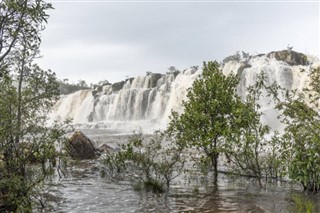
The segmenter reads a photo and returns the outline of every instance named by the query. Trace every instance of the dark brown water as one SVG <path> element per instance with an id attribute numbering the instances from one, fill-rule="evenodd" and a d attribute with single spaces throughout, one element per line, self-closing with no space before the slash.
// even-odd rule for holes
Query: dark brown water
<path id="1" fill-rule="evenodd" d="M 172 187 L 167 195 L 163 194 L 159 195 L 151 193 L 140 192 L 134 191 L 130 183 L 124 181 L 114 182 L 100 176 L 96 161 L 76 161 L 68 168 L 68 176 L 60 180 L 52 181 L 49 191 L 55 198 L 56 203 L 52 202 L 53 205 L 51 209 L 46 209 L 46 211 L 75 213 L 82 212 L 176 212 L 249 212 L 257 213 L 262 212 L 296 212 L 294 204 L 291 198 L 293 194 L 299 194 L 313 201 L 315 205 L 315 212 L 320 212 L 320 196 L 308 196 L 303 194 L 299 186 L 288 183 L 276 183 L 268 184 L 266 188 L 261 189 L 253 179 L 235 177 L 219 174 L 218 186 L 214 186 L 209 182 L 203 181 L 199 178 L 195 177 L 187 181 L 183 178 L 179 178 L 173 182 Z M 90 136 L 101 141 L 98 144 L 107 143 L 112 146 L 124 141 L 125 136 L 121 135 L 115 135 L 106 137 L 101 134 L 93 134 Z"/>

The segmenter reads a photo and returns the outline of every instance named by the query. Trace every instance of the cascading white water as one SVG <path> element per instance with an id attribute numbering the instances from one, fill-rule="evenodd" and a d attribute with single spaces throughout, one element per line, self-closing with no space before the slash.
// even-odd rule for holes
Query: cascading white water
<path id="1" fill-rule="evenodd" d="M 244 64 L 239 62 L 231 61 L 225 64 L 222 71 L 226 74 L 229 74 L 231 72 L 238 73 L 241 79 L 238 88 L 238 94 L 244 99 L 247 92 L 246 88 L 255 83 L 258 77 L 261 72 L 265 72 L 265 78 L 266 84 L 272 85 L 275 82 L 283 88 L 287 89 L 292 90 L 296 89 L 301 91 L 308 83 L 308 75 L 312 67 L 319 66 L 319 64 L 315 63 L 307 65 L 290 65 L 286 62 L 277 60 L 274 58 L 270 58 L 265 55 L 259 57 L 255 57 L 250 60 L 246 63 L 250 65 L 243 69 Z M 282 131 L 284 127 L 278 118 L 279 112 L 274 109 L 275 105 L 274 101 L 271 97 L 267 97 L 266 91 L 262 91 L 264 92 L 261 99 L 259 101 L 260 109 L 263 114 L 262 119 L 261 117 L 263 123 L 268 125 L 274 130 Z"/>
<path id="2" fill-rule="evenodd" d="M 88 122 L 87 115 L 89 115 L 90 111 L 93 107 L 94 99 L 90 90 L 81 90 L 69 95 L 62 95 L 57 103 L 51 116 L 51 120 L 65 120 L 70 118 L 73 119 L 73 123 L 84 123 Z"/>
<path id="3" fill-rule="evenodd" d="M 81 124 L 85 128 L 89 127 L 104 128 L 116 128 L 125 129 L 131 131 L 140 127 L 146 128 L 152 130 L 165 127 L 169 115 L 172 109 L 179 111 L 181 107 L 182 100 L 186 97 L 187 88 L 191 87 L 193 80 L 202 72 L 198 72 L 189 70 L 180 73 L 158 74 L 150 73 L 145 76 L 141 76 L 111 85 L 105 85 L 95 90 L 82 90 L 68 95 L 62 96 L 55 107 L 51 117 L 52 121 L 58 119 L 63 120 L 68 118 L 72 119 L 74 124 Z"/>
<path id="4" fill-rule="evenodd" d="M 87 127 L 100 128 L 118 128 L 130 131 L 139 127 L 151 130 L 165 128 L 169 120 L 168 118 L 172 109 L 182 113 L 182 102 L 186 97 L 187 89 L 192 86 L 192 82 L 201 75 L 201 71 L 187 70 L 179 73 L 159 74 L 150 73 L 145 76 L 141 76 L 111 85 L 105 85 L 95 90 L 83 90 L 68 95 L 62 96 L 52 113 L 50 120 L 72 118 L 74 124 L 83 124 Z M 267 55 L 260 55 L 245 60 L 231 60 L 224 63 L 222 70 L 227 75 L 231 72 L 238 73 L 241 79 L 238 89 L 238 94 L 244 98 L 246 94 L 246 88 L 255 82 L 258 74 L 262 71 L 266 74 L 267 80 L 270 84 L 274 82 L 288 89 L 300 89 L 306 86 L 308 81 L 308 74 L 312 67 L 319 66 L 319 62 L 314 63 L 310 61 L 303 64 L 297 59 L 299 64 L 293 64 L 289 65 L 292 60 L 291 54 L 284 55 L 288 60 L 279 60 L 277 54 L 283 57 L 280 53 L 274 52 Z M 264 97 L 260 102 L 264 115 L 262 120 L 276 129 L 281 129 L 280 123 L 277 119 L 277 112 L 273 109 L 273 105 L 268 98 Z"/>

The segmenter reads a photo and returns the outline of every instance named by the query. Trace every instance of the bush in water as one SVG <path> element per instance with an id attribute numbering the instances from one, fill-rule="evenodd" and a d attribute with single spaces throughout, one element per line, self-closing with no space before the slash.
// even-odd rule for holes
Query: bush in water
<path id="1" fill-rule="evenodd" d="M 115 178 L 125 178 L 130 180 L 133 182 L 136 189 L 141 189 L 150 190 L 156 192 L 163 192 L 169 190 L 171 181 L 179 175 L 183 171 L 184 163 L 183 155 L 181 155 L 184 148 L 174 143 L 173 139 L 168 136 L 168 134 L 160 132 L 156 132 L 154 136 L 144 139 L 142 133 L 135 134 L 130 138 L 129 143 L 121 146 L 121 150 L 118 152 L 108 154 L 101 160 L 102 164 L 106 166 L 105 172 L 108 177 Z"/>

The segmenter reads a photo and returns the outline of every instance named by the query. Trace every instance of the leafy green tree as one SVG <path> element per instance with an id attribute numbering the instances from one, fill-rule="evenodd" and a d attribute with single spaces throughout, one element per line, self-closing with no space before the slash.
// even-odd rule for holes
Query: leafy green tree
<path id="1" fill-rule="evenodd" d="M 40 31 L 44 29 L 43 23 L 47 21 L 48 16 L 45 11 L 51 8 L 51 5 L 39 0 L 32 1 L 22 0 L 17 1 L 9 0 L 3 0 L 0 5 L 0 67 L 1 71 L 0 86 L 0 211 L 19 212 L 31 212 L 34 203 L 37 199 L 42 205 L 39 191 L 43 185 L 45 178 L 51 174 L 57 154 L 55 147 L 56 143 L 62 142 L 65 131 L 58 124 L 48 127 L 47 120 L 47 116 L 58 98 L 59 93 L 57 80 L 55 74 L 50 71 L 44 71 L 33 61 L 39 57 Z"/>
<path id="2" fill-rule="evenodd" d="M 39 66 L 33 63 L 35 55 L 26 53 L 31 51 L 26 47 L 22 51 L 15 54 L 16 61 L 13 72 L 17 74 L 15 77 L 6 75 L 0 83 L 1 87 L 0 94 L 0 108 L 1 116 L 0 121 L 1 125 L 0 134 L 0 152 L 2 156 L 2 167 L 0 181 L 0 195 L 1 203 L 7 210 L 14 211 L 31 211 L 33 201 L 31 197 L 36 196 L 35 189 L 40 186 L 44 180 L 50 173 L 52 167 L 47 165 L 48 159 L 54 166 L 56 157 L 55 146 L 55 142 L 59 141 L 64 132 L 60 127 L 56 126 L 51 128 L 47 127 L 47 116 L 59 96 L 58 83 L 54 73 L 42 70 Z M 34 163 L 40 164 L 42 166 L 35 166 Z"/>
<path id="3" fill-rule="evenodd" d="M 68 82 L 68 79 L 62 79 L 64 80 L 59 80 L 59 88 L 60 94 L 66 95 L 80 90 L 90 89 L 90 88 L 84 80 L 79 80 L 79 82 L 75 84 L 71 83 Z"/>
<path id="4" fill-rule="evenodd" d="M 265 76 L 262 72 L 258 77 L 256 82 L 246 89 L 247 93 L 242 105 L 238 105 L 237 114 L 237 118 L 235 124 L 239 128 L 235 128 L 230 134 L 227 145 L 228 147 L 226 155 L 229 162 L 233 167 L 233 172 L 235 171 L 248 176 L 256 178 L 259 182 L 260 186 L 262 186 L 262 177 L 266 180 L 270 177 L 277 178 L 281 176 L 282 172 L 281 171 L 282 165 L 280 149 L 281 151 L 280 141 L 276 134 L 269 140 L 267 136 L 270 132 L 270 127 L 261 123 L 261 116 L 262 114 L 259 102 L 261 98 L 265 98 L 266 93 Z"/>
<path id="5" fill-rule="evenodd" d="M 220 154 L 226 152 L 226 140 L 229 133 L 233 130 L 237 115 L 236 111 L 242 103 L 236 92 L 237 86 L 239 82 L 239 78 L 232 74 L 225 76 L 220 69 L 218 62 L 208 62 L 203 65 L 202 77 L 195 80 L 191 89 L 189 89 L 187 96 L 187 101 L 183 102 L 184 111 L 180 116 L 177 112 L 172 112 L 171 121 L 169 124 L 168 131 L 174 133 L 180 143 L 184 143 L 189 147 L 195 147 L 203 153 L 202 162 L 206 163 L 213 169 L 214 175 L 214 182 L 217 182 L 218 170 L 218 160 Z"/>
<path id="6" fill-rule="evenodd" d="M 171 181 L 181 174 L 183 171 L 185 161 L 182 153 L 185 147 L 177 145 L 172 138 L 167 133 L 157 132 L 150 138 L 144 138 L 142 133 L 136 134 L 131 137 L 128 143 L 122 146 L 120 152 L 112 153 L 106 156 L 101 162 L 106 166 L 106 174 L 112 178 L 126 178 L 132 181 L 136 189 L 157 192 L 169 191 Z"/>
<path id="7" fill-rule="evenodd" d="M 87 87 L 88 89 L 88 86 L 85 80 L 82 80 L 80 79 L 77 84 L 78 86 L 83 87 Z"/>
<path id="8" fill-rule="evenodd" d="M 307 91 L 312 93 L 312 96 L 309 98 L 312 98 L 313 101 L 318 101 L 320 98 L 320 83 L 319 85 L 320 79 L 320 67 L 317 68 L 313 69 L 312 70 L 310 74 L 310 80 L 311 78 L 310 85 L 310 89 L 306 89 L 309 90 Z M 317 105 L 314 106 L 317 108 L 319 108 L 319 106 Z"/>
<path id="9" fill-rule="evenodd" d="M 10 60 L 10 58 L 15 57 L 11 54 L 16 51 L 20 51 L 24 46 L 22 43 L 28 43 L 26 44 L 30 49 L 34 45 L 38 45 L 41 41 L 40 37 L 40 33 L 44 28 L 44 23 L 46 23 L 48 18 L 47 10 L 52 9 L 52 5 L 42 0 L 35 0 L 31 1 L 25 0 L 1 0 L 0 3 L 0 78 L 5 72 L 9 72 L 7 68 L 13 64 L 15 60 Z"/>
<path id="10" fill-rule="evenodd" d="M 320 94 L 319 85 L 320 67 L 313 69 L 310 74 L 310 78 L 311 80 L 309 86 L 301 92 L 296 90 L 292 91 L 282 90 L 283 92 L 278 95 L 274 92 L 272 93 L 277 95 L 276 99 L 278 102 L 276 108 L 282 112 L 281 116 L 283 124 L 286 124 L 285 133 L 283 136 L 282 145 L 287 153 L 288 174 L 291 179 L 301 183 L 305 190 L 316 192 L 320 189 L 320 160 L 319 156 L 320 152 L 320 121 L 319 106 Z M 271 89 L 274 91 L 280 88 L 279 86 Z M 284 97 L 283 100 L 278 97 L 280 96 Z"/>

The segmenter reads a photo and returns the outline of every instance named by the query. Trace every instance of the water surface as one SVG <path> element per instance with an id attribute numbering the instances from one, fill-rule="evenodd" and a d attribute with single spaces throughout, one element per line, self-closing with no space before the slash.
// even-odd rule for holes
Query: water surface
<path id="1" fill-rule="evenodd" d="M 183 178 L 179 178 L 174 181 L 168 194 L 155 194 L 151 193 L 134 191 L 130 183 L 125 181 L 112 181 L 105 177 L 101 177 L 98 166 L 97 160 L 86 160 L 82 161 L 71 161 L 72 165 L 68 166 L 68 176 L 58 180 L 51 181 L 49 192 L 58 199 L 51 209 L 46 211 L 75 213 L 82 212 L 180 212 L 268 212 L 294 212 L 295 208 L 291 198 L 293 194 L 300 194 L 304 196 L 299 186 L 285 182 L 268 184 L 266 188 L 260 188 L 258 184 L 252 179 L 230 176 L 223 174 L 219 174 L 218 184 L 215 186 L 208 181 L 204 181 L 198 177 L 188 178 L 187 181 Z M 120 143 L 124 143 L 128 136 L 120 135 L 116 132 L 108 136 L 104 135 L 102 130 L 90 131 L 85 132 L 100 144 L 106 143 L 111 146 L 115 147 Z M 316 204 L 316 210 L 320 210 L 320 198 L 318 194 L 315 196 L 307 196 Z"/>

